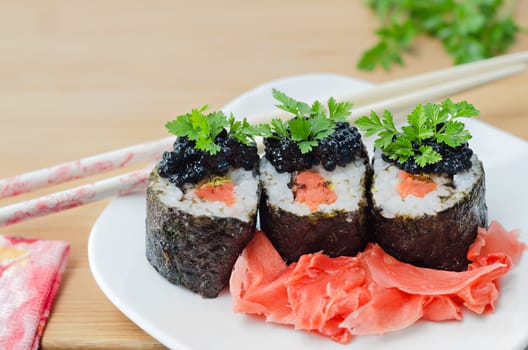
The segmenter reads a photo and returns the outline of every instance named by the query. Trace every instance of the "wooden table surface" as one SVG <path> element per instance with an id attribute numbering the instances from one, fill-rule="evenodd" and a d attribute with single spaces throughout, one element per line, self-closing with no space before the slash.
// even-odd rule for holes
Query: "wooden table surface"
<path id="1" fill-rule="evenodd" d="M 374 31 L 377 21 L 361 0 L 282 1 L 272 0 L 256 2 L 237 0 L 211 1 L 133 1 L 127 0 L 61 1 L 46 0 L 37 2 L 1 1 L 0 9 L 0 178 L 166 136 L 164 123 L 179 114 L 206 103 L 216 109 L 246 90 L 271 79 L 303 73 L 332 72 L 380 82 L 450 66 L 451 60 L 436 41 L 423 37 L 417 41 L 405 67 L 370 73 L 358 71 L 355 65 L 361 53 L 375 42 Z M 42 349 L 106 348 L 155 349 L 163 347 L 129 320 L 107 300 L 96 284 L 90 272 L 87 256 L 87 241 L 92 226 L 109 200 L 1 229 L 2 234 L 65 240 L 71 243 L 71 255 L 60 291 L 42 341 Z M 523 74 L 458 95 L 454 99 L 468 99 L 482 111 L 482 120 L 528 140 L 528 72 Z M 528 1 L 518 1 L 517 20 L 528 27 Z M 510 52 L 528 50 L 528 35 L 523 34 Z M 49 193 L 49 188 L 33 195 Z M 2 206 L 14 200 L 4 200 Z"/>

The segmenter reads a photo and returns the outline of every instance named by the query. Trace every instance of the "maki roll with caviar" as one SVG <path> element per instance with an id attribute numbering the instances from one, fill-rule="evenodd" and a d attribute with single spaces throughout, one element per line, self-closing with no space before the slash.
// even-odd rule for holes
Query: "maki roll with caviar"
<path id="1" fill-rule="evenodd" d="M 258 157 L 256 144 L 253 139 L 255 129 L 245 120 L 237 121 L 221 112 L 205 114 L 204 107 L 188 114 L 180 116 L 166 125 L 170 132 L 178 136 L 171 151 L 164 152 L 162 158 L 149 176 L 147 192 L 146 239 L 146 257 L 155 269 L 170 282 L 183 286 L 205 297 L 215 297 L 227 285 L 234 262 L 253 235 L 259 198 Z"/>
<path id="2" fill-rule="evenodd" d="M 327 108 L 317 101 L 312 105 L 297 101 L 277 90 L 273 90 L 274 97 L 280 103 L 277 107 L 295 114 L 293 118 L 285 122 L 274 118 L 264 138 L 265 154 L 260 163 L 262 194 L 259 216 L 261 227 L 282 257 L 289 262 L 295 261 L 303 254 L 321 251 L 332 257 L 343 255 L 352 256 L 364 248 L 367 241 L 367 190 L 371 172 L 367 152 L 356 127 L 350 126 L 346 119 L 350 115 L 351 103 L 338 103 L 333 99 L 329 99 Z"/>
<path id="3" fill-rule="evenodd" d="M 448 99 L 439 104 L 418 105 L 407 118 L 408 124 L 399 129 L 395 127 L 391 113 L 387 110 L 381 118 L 374 112 L 357 120 L 356 124 L 369 136 L 377 134 L 373 159 L 373 173 L 371 194 L 372 220 L 375 241 L 388 253 L 400 260 L 418 266 L 437 269 L 459 271 L 467 269 L 467 252 L 477 235 L 478 227 L 487 227 L 487 207 L 485 201 L 485 178 L 482 163 L 469 147 L 467 142 L 471 136 L 459 118 L 476 116 L 480 113 L 468 102 L 455 103 Z"/>

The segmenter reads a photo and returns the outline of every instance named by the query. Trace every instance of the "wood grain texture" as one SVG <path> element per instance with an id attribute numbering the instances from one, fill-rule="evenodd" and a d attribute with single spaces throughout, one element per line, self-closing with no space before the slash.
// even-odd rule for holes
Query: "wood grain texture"
<path id="1" fill-rule="evenodd" d="M 122 0 L 64 1 L 0 1 L 0 178 L 113 149 L 166 136 L 163 124 L 174 116 L 206 103 L 216 109 L 244 91 L 268 80 L 296 74 L 316 72 L 333 72 L 381 82 L 447 67 L 452 63 L 437 42 L 421 37 L 413 47 L 413 54 L 405 57 L 407 65 L 390 71 L 360 72 L 354 67 L 362 52 L 375 42 L 374 31 L 377 21 L 360 0 L 279 1 L 205 0 L 193 1 L 126 1 Z M 131 322 L 114 307 L 97 287 L 89 270 L 87 258 L 87 239 L 92 226 L 108 200 L 0 230 L 2 234 L 68 240 L 72 246 L 72 252 L 64 280 L 42 342 L 42 349 L 157 349 L 163 347 Z M 454 97 L 471 101 L 482 111 L 482 120 L 523 138 L 528 139 L 528 72 Z M 518 1 L 518 21 L 528 27 L 528 1 Z M 521 36 L 511 51 L 528 50 L 528 36 Z"/>

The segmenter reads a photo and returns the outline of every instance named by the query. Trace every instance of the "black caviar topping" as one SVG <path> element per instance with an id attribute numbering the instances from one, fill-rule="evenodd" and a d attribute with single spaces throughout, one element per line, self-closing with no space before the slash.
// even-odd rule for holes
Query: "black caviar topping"
<path id="1" fill-rule="evenodd" d="M 186 137 L 178 137 L 174 144 L 173 151 L 165 151 L 158 165 L 157 171 L 160 176 L 166 178 L 175 185 L 181 187 L 186 183 L 196 183 L 209 176 L 222 176 L 226 174 L 230 168 L 243 168 L 246 170 L 256 169 L 259 159 L 256 144 L 246 145 L 229 136 L 225 128 L 215 139 L 215 143 L 220 146 L 220 150 L 212 156 L 209 152 L 196 149 L 195 142 L 190 140 Z"/>
<path id="2" fill-rule="evenodd" d="M 442 159 L 433 164 L 429 164 L 423 167 L 418 165 L 412 156 L 403 163 L 396 160 L 393 160 L 383 153 L 382 158 L 387 162 L 393 163 L 400 169 L 410 173 L 417 174 L 423 173 L 430 174 L 442 174 L 453 175 L 459 173 L 472 167 L 472 162 L 471 160 L 473 153 L 467 142 L 457 147 L 451 147 L 443 143 L 438 143 L 431 139 L 427 139 L 422 142 L 422 144 L 430 146 L 442 156 Z"/>
<path id="3" fill-rule="evenodd" d="M 299 171 L 308 169 L 315 165 L 321 164 L 327 171 L 331 171 L 335 170 L 337 166 L 344 167 L 356 159 L 366 157 L 366 150 L 361 140 L 361 136 L 357 128 L 346 122 L 337 122 L 334 132 L 330 135 L 318 141 L 318 144 L 309 152 L 302 154 L 296 142 L 284 136 L 280 136 L 276 134 L 274 138 L 265 138 L 264 141 L 266 157 L 279 173 Z"/>

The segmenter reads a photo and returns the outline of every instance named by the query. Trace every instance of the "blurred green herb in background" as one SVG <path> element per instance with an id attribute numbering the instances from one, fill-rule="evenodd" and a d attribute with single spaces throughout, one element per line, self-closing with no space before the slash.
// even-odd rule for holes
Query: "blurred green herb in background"
<path id="1" fill-rule="evenodd" d="M 380 42 L 365 52 L 358 63 L 358 68 L 369 71 L 380 65 L 386 70 L 390 69 L 393 64 L 403 65 L 402 53 L 409 49 L 414 38 L 422 33 L 439 39 L 448 53 L 453 56 L 455 64 L 465 63 L 494 56 L 505 52 L 514 41 L 520 27 L 513 21 L 512 14 L 515 4 L 515 0 L 506 1 L 498 0 L 430 0 L 426 1 L 414 0 L 367 0 L 367 5 L 373 9 L 383 25 L 376 32 Z"/>

